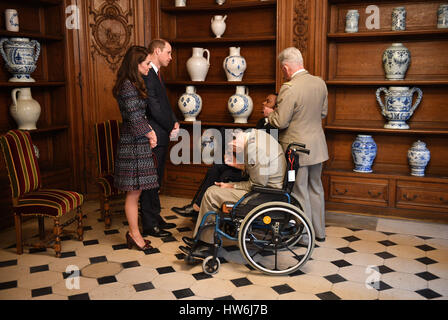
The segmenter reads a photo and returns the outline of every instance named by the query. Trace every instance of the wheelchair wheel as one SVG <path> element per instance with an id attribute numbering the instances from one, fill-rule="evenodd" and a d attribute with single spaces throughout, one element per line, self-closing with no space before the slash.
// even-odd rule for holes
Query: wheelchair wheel
<path id="1" fill-rule="evenodd" d="M 209 274 L 207 275 L 212 275 L 217 273 L 220 267 L 220 262 L 219 258 L 214 259 L 213 256 L 207 256 L 209 257 L 205 258 L 202 265 L 204 273 Z"/>
<path id="2" fill-rule="evenodd" d="M 269 202 L 256 207 L 246 216 L 242 223 L 238 237 L 239 245 L 241 253 L 247 262 L 253 267 L 265 273 L 273 275 L 281 275 L 293 273 L 299 269 L 310 257 L 314 248 L 314 230 L 308 218 L 296 206 L 282 202 Z"/>

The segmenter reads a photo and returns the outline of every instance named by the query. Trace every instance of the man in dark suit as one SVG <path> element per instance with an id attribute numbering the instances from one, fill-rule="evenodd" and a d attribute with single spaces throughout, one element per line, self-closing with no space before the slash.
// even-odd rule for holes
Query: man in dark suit
<path id="1" fill-rule="evenodd" d="M 149 49 L 151 56 L 151 68 L 148 74 L 144 79 L 148 92 L 148 106 L 146 114 L 150 124 L 157 136 L 157 145 L 153 150 L 157 163 L 157 170 L 160 186 L 162 183 L 165 163 L 168 146 L 171 136 L 177 136 L 179 129 L 179 124 L 169 102 L 166 91 L 160 72 L 160 67 L 167 67 L 172 59 L 171 54 L 171 45 L 166 41 L 162 39 L 153 39 L 149 45 Z M 161 209 L 159 196 L 157 188 L 150 190 L 143 190 L 140 200 L 143 230 L 143 236 L 149 235 L 157 237 L 163 237 L 170 236 L 171 232 L 164 230 L 176 227 L 175 223 L 166 223 L 160 215 Z"/>

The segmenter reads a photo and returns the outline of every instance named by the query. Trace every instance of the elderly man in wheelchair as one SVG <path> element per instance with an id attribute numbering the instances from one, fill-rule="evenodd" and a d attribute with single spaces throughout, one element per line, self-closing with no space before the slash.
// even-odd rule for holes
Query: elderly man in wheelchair
<path id="1" fill-rule="evenodd" d="M 289 144 L 285 154 L 277 140 L 263 130 L 252 129 L 246 132 L 239 132 L 231 144 L 237 156 L 230 160 L 226 158 L 226 163 L 244 169 L 249 176 L 249 180 L 235 183 L 217 183 L 207 189 L 200 206 L 200 210 L 192 238 L 183 237 L 183 241 L 188 245 L 179 247 L 185 255 L 185 262 L 192 263 L 203 258 L 203 271 L 208 274 L 214 274 L 218 272 L 220 265 L 218 254 L 223 243 L 222 237 L 238 242 L 242 256 L 254 268 L 268 274 L 275 275 L 289 274 L 298 270 L 310 258 L 314 245 L 314 230 L 309 220 L 304 214 L 300 205 L 291 193 L 296 171 L 298 167 L 300 152 L 309 153 L 305 146 L 297 143 Z"/>

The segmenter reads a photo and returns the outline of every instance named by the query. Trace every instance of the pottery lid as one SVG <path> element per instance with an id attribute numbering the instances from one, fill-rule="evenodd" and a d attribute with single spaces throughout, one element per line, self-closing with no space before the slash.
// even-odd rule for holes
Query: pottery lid
<path id="1" fill-rule="evenodd" d="M 419 140 L 415 142 L 414 142 L 412 146 L 412 148 L 421 149 L 426 149 L 426 143 L 422 142 L 424 141 Z"/>

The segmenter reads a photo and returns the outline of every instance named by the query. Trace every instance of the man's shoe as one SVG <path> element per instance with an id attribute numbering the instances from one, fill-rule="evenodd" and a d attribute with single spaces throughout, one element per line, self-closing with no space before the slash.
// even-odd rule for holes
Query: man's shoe
<path id="1" fill-rule="evenodd" d="M 194 245 L 198 246 L 207 247 L 213 247 L 213 244 L 210 244 L 205 242 L 201 240 L 196 240 L 192 238 L 185 236 L 181 238 L 184 242 L 186 244 L 190 247 L 193 247 Z"/>
<path id="2" fill-rule="evenodd" d="M 172 235 L 172 233 L 168 231 L 162 229 L 157 226 L 147 229 L 144 229 L 142 235 L 145 236 L 151 236 L 163 238 L 163 237 L 167 237 Z"/>
<path id="3" fill-rule="evenodd" d="M 185 255 L 193 257 L 201 258 L 205 258 L 211 255 L 210 251 L 207 249 L 202 248 L 202 250 L 198 250 L 197 248 L 194 252 L 190 247 L 183 246 L 179 246 L 179 248 Z"/>
<path id="4" fill-rule="evenodd" d="M 171 229 L 176 227 L 176 224 L 172 223 L 168 223 L 164 220 L 162 219 L 164 218 L 160 218 L 159 224 L 159 228 L 162 229 Z"/>
<path id="5" fill-rule="evenodd" d="M 192 204 L 189 204 L 183 207 L 172 207 L 171 209 L 172 211 L 185 217 L 191 217 L 196 216 L 200 213 L 194 209 Z"/>

